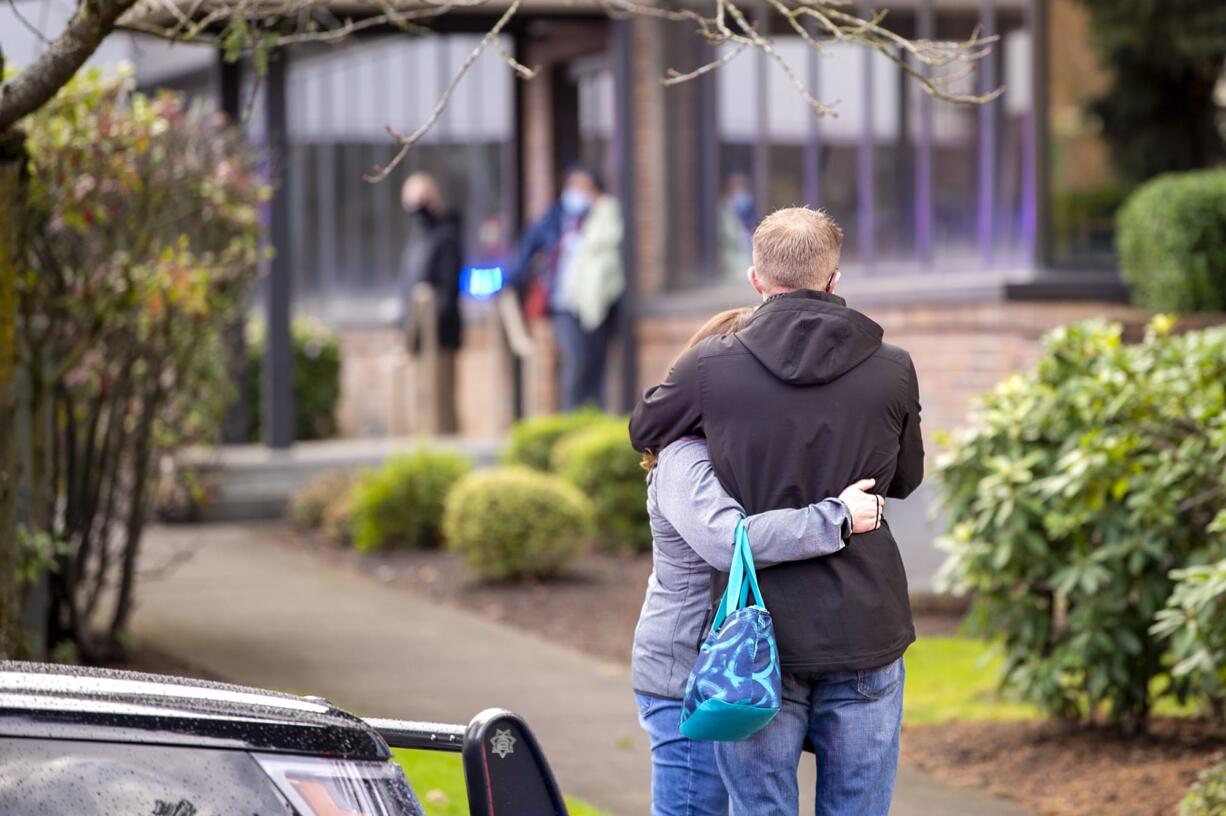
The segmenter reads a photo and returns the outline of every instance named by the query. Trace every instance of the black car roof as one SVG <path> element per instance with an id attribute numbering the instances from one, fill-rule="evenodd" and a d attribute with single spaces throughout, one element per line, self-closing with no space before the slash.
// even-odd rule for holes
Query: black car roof
<path id="1" fill-rule="evenodd" d="M 320 698 L 306 697 L 216 682 L 96 668 L 8 661 L 0 661 L 0 737 L 35 737 L 218 747 L 323 755 L 359 759 L 387 759 L 391 753 L 382 738 L 362 720 Z"/>

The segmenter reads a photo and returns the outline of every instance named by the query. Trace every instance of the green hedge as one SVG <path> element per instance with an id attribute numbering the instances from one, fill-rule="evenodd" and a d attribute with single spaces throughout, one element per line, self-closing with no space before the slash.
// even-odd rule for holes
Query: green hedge
<path id="1" fill-rule="evenodd" d="M 295 425 L 295 439 L 310 440 L 332 438 L 337 434 L 336 408 L 340 397 L 341 353 L 339 339 L 333 331 L 317 321 L 300 319 L 292 323 L 292 355 Z M 247 414 L 247 435 L 250 440 L 259 441 L 261 431 L 261 387 L 265 336 L 262 323 L 254 322 L 248 327 L 246 368 L 244 382 L 244 396 Z"/>
<path id="2" fill-rule="evenodd" d="M 1184 312 L 1226 310 L 1226 170 L 1205 170 L 1161 176 L 1143 185 L 1131 196 L 1117 218 L 1117 247 L 1123 275 L 1136 306 L 1157 311 Z"/>
<path id="3" fill-rule="evenodd" d="M 457 453 L 422 449 L 410 455 L 396 456 L 358 483 L 350 494 L 353 544 L 360 551 L 368 552 L 395 546 L 422 549 L 437 547 L 440 543 L 444 506 L 450 491 L 471 469 L 470 460 Z"/>
<path id="4" fill-rule="evenodd" d="M 621 551 L 650 551 L 652 539 L 646 507 L 646 475 L 640 465 L 640 456 L 630 445 L 627 422 L 624 418 L 611 418 L 601 423 L 569 435 L 557 444 L 553 453 L 553 470 L 589 497 L 594 507 L 599 540 L 604 548 Z"/>
<path id="5" fill-rule="evenodd" d="M 1226 421 L 1226 327 L 1172 336 L 1168 319 L 1156 319 L 1143 343 L 1123 345 L 1120 326 L 1097 323 L 1069 326 L 1047 336 L 1045 355 L 1032 373 L 1011 377 L 982 399 L 971 426 L 954 435 L 938 468 L 951 528 L 940 544 L 951 553 L 942 574 L 948 587 L 975 595 L 972 624 L 1004 646 L 1004 683 L 1048 711 L 1072 718 L 1105 715 L 1128 730 L 1141 729 L 1156 694 L 1179 694 L 1179 684 L 1150 684 L 1168 669 L 1163 655 L 1171 648 L 1170 638 L 1150 630 L 1173 590 L 1170 572 L 1226 555 L 1226 488 Z"/>
<path id="6" fill-rule="evenodd" d="M 499 580 L 523 577 L 549 577 L 557 574 L 584 549 L 592 532 L 593 516 L 591 505 L 579 490 L 560 478 L 521 466 L 513 466 L 475 473 L 461 481 L 448 497 L 444 522 L 447 546 L 460 554 L 471 569 L 484 579 Z"/>
<path id="7" fill-rule="evenodd" d="M 521 465 L 547 472 L 551 466 L 554 447 L 568 435 L 608 421 L 609 415 L 593 409 L 583 409 L 575 412 L 544 415 L 520 421 L 512 427 L 506 447 L 500 457 L 504 465 Z"/>
<path id="8" fill-rule="evenodd" d="M 1178 816 L 1220 816 L 1226 813 L 1226 761 L 1203 770 L 1180 804 Z"/>

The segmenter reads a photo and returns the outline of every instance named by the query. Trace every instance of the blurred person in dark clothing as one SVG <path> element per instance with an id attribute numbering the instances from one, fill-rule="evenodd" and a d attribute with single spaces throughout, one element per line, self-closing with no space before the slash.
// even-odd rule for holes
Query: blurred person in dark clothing
<path id="1" fill-rule="evenodd" d="M 545 215 L 530 227 L 521 239 L 511 271 L 512 282 L 530 287 L 524 303 L 528 319 L 550 316 L 561 363 L 560 379 L 561 409 L 568 412 L 590 403 L 604 408 L 607 356 L 616 321 L 616 308 L 626 286 L 621 259 L 622 219 L 617 199 L 605 193 L 598 175 L 591 169 L 576 165 L 567 174 L 561 196 Z"/>
<path id="2" fill-rule="evenodd" d="M 431 345 L 436 353 L 433 367 L 432 398 L 436 433 L 453 434 L 458 432 L 456 401 L 456 355 L 462 341 L 462 321 L 460 309 L 460 278 L 463 254 L 461 220 L 458 214 L 447 209 L 437 180 L 428 173 L 418 172 L 407 177 L 402 188 L 402 205 L 411 218 L 411 231 L 401 259 L 404 312 L 407 320 L 416 302 L 431 303 L 434 327 L 433 342 L 423 337 L 420 330 L 408 339 L 410 352 L 419 356 Z"/>

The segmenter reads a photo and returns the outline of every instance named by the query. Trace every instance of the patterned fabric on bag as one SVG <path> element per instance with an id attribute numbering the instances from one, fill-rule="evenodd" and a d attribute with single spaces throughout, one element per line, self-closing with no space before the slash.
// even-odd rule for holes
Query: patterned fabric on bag
<path id="1" fill-rule="evenodd" d="M 712 626 L 687 683 L 680 727 L 681 733 L 690 739 L 707 740 L 739 740 L 747 738 L 770 722 L 779 711 L 781 703 L 781 675 L 772 619 L 763 602 L 758 587 L 743 518 L 738 526 L 729 583 Z M 756 605 L 747 606 L 750 590 L 756 599 Z"/>

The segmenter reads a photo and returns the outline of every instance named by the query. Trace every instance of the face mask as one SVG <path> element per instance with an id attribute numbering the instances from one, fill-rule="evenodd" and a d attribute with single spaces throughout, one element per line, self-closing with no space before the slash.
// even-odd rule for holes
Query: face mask
<path id="1" fill-rule="evenodd" d="M 562 208 L 565 213 L 572 216 L 581 216 L 585 214 L 589 208 L 591 204 L 588 198 L 584 193 L 569 189 L 564 191 L 560 199 Z"/>
<path id="2" fill-rule="evenodd" d="M 740 218 L 746 220 L 752 217 L 754 205 L 752 194 L 747 191 L 738 191 L 731 196 L 729 200 L 729 205 L 732 211 Z"/>

